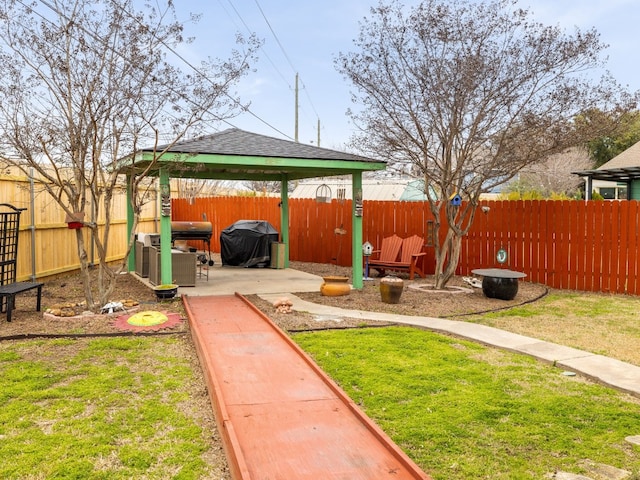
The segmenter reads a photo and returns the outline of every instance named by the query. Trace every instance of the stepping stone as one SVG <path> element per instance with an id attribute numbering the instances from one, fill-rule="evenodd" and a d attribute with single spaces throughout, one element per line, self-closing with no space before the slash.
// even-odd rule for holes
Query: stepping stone
<path id="1" fill-rule="evenodd" d="M 589 460 L 584 460 L 579 464 L 598 480 L 623 480 L 629 478 L 632 473 L 609 465 L 596 463 Z"/>
<path id="2" fill-rule="evenodd" d="M 546 475 L 547 478 L 555 480 L 595 480 L 590 477 L 588 477 L 581 475 L 571 473 L 567 472 L 558 471 L 558 472 Z"/>
<path id="3" fill-rule="evenodd" d="M 343 318 L 339 316 L 331 315 L 313 315 L 313 320 L 320 322 L 332 321 L 338 323 L 342 322 Z"/>
<path id="4" fill-rule="evenodd" d="M 625 438 L 626 441 L 632 444 L 636 445 L 640 445 L 640 435 L 637 435 L 633 436 L 629 436 Z"/>

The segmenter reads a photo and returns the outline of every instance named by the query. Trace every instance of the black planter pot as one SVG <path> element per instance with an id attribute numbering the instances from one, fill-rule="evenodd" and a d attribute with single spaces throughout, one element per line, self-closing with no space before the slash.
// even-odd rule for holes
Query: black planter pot
<path id="1" fill-rule="evenodd" d="M 174 298 L 177 293 L 178 287 L 177 285 L 162 285 L 155 288 L 154 290 L 157 299 L 162 300 Z"/>
<path id="2" fill-rule="evenodd" d="M 512 300 L 516 295 L 518 291 L 518 278 L 504 278 L 484 276 L 482 283 L 482 288 L 483 292 L 487 297 L 505 300 Z"/>

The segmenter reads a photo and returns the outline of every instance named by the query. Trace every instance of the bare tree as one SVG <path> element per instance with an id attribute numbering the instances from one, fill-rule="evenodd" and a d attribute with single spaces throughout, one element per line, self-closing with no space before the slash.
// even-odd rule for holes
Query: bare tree
<path id="1" fill-rule="evenodd" d="M 33 168 L 45 180 L 44 187 L 70 217 L 80 214 L 89 205 L 103 212 L 105 225 L 88 222 L 99 259 L 97 286 L 91 282 L 86 244 L 82 231 L 76 231 L 78 253 L 88 307 L 96 309 L 108 301 L 118 274 L 125 266 L 124 262 L 112 269 L 107 262 L 113 192 L 124 187 L 115 167 L 118 160 L 143 146 L 174 143 L 189 133 L 195 135 L 208 123 L 230 117 L 240 105 L 230 89 L 248 70 L 256 45 L 254 38 L 242 45 L 243 51 L 232 51 L 228 60 L 208 60 L 192 71 L 184 72 L 170 61 L 169 53 L 185 42 L 183 24 L 177 21 L 171 0 L 146 3 L 144 10 L 136 11 L 133 0 L 53 0 L 38 2 L 0 0 L 0 56 L 4 72 L 0 80 L 0 154 L 9 159 L 26 174 Z M 132 192 L 134 215 L 137 223 L 145 191 L 144 186 L 149 184 L 143 173 L 135 179 Z M 134 244 L 131 236 L 128 249 Z"/>
<path id="2" fill-rule="evenodd" d="M 588 151 L 584 148 L 575 147 L 548 157 L 541 162 L 525 167 L 506 187 L 506 191 L 521 192 L 536 192 L 543 198 L 549 198 L 555 195 L 576 196 L 584 184 L 583 180 L 572 172 L 594 168 L 594 162 L 590 159 Z"/>
<path id="3" fill-rule="evenodd" d="M 370 17 L 364 19 L 353 52 L 339 54 L 336 63 L 337 69 L 357 87 L 352 99 L 361 107 L 350 114 L 361 131 L 352 142 L 364 151 L 396 163 L 410 163 L 438 193 L 437 199 L 427 193 L 438 233 L 445 219 L 446 232 L 436 246 L 436 288 L 442 288 L 454 274 L 458 263 L 462 238 L 472 225 L 480 194 L 510 180 L 524 167 L 594 136 L 600 125 L 574 129 L 573 118 L 582 111 L 596 106 L 614 116 L 634 106 L 638 97 L 629 95 L 606 74 L 596 82 L 586 75 L 600 65 L 599 56 L 604 48 L 596 31 L 565 33 L 559 29 L 534 22 L 529 11 L 517 8 L 517 0 L 470 1 L 426 0 L 410 10 L 395 1 L 371 9 Z M 456 193 L 466 202 L 456 207 L 449 200 Z"/>
<path id="4" fill-rule="evenodd" d="M 194 200 L 199 197 L 210 197 L 228 195 L 235 190 L 236 182 L 228 180 L 214 180 L 191 178 L 181 178 L 177 180 L 178 188 L 178 198 L 184 198 L 188 200 L 190 204 L 193 204 Z"/>
<path id="5" fill-rule="evenodd" d="M 279 193 L 281 188 L 281 182 L 277 181 L 269 181 L 253 180 L 244 182 L 244 186 L 249 190 L 258 194 L 264 194 Z"/>
<path id="6" fill-rule="evenodd" d="M 243 184 L 249 191 L 254 192 L 258 195 L 264 195 L 280 193 L 281 189 L 281 182 L 277 181 L 270 181 L 253 180 L 249 181 L 243 182 Z M 288 192 L 292 192 L 296 188 L 297 181 L 289 181 L 287 184 L 287 188 Z"/>

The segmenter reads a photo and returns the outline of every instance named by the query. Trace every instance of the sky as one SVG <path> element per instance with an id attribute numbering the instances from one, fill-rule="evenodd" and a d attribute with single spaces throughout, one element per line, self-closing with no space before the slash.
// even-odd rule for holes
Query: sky
<path id="1" fill-rule="evenodd" d="M 180 50 L 181 56 L 195 65 L 207 57 L 227 58 L 235 45 L 235 37 L 238 32 L 246 36 L 253 32 L 264 42 L 252 71 L 237 85 L 236 90 L 243 102 L 250 102 L 249 111 L 216 127 L 218 131 L 233 127 L 278 138 L 294 140 L 295 130 L 295 76 L 299 75 L 298 139 L 302 143 L 317 145 L 319 120 L 320 147 L 343 150 L 354 130 L 346 111 L 353 106 L 350 95 L 354 86 L 337 72 L 334 61 L 339 54 L 351 51 L 362 19 L 369 14 L 369 8 L 378 4 L 377 0 L 211 0 L 182 0 L 175 2 L 178 18 L 187 20 L 190 13 L 200 13 L 202 19 L 196 24 L 188 24 L 185 34 L 194 37 L 194 41 Z M 610 46 L 604 53 L 608 57 L 607 68 L 617 81 L 632 90 L 640 90 L 640 11 L 637 7 L 637 0 L 520 0 L 520 6 L 531 10 L 535 19 L 547 25 L 558 25 L 572 34 L 576 26 L 583 31 L 594 27 L 600 34 L 602 42 Z M 404 5 L 416 5 L 418 0 L 405 0 Z"/>

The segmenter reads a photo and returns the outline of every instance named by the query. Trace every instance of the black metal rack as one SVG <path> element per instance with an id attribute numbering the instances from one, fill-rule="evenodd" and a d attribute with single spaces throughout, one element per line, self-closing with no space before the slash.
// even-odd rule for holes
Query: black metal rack
<path id="1" fill-rule="evenodd" d="M 20 215 L 27 208 L 18 208 L 6 203 L 0 203 L 0 285 L 8 285 L 16 282 L 17 274 L 17 255 Z M 7 298 L 2 297 L 0 301 L 0 311 L 4 312 L 6 309 Z"/>
<path id="2" fill-rule="evenodd" d="M 16 268 L 19 226 L 20 220 L 20 215 L 26 208 L 17 208 L 9 204 L 1 203 L 0 206 L 0 284 L 3 285 L 15 282 L 17 273 Z"/>

